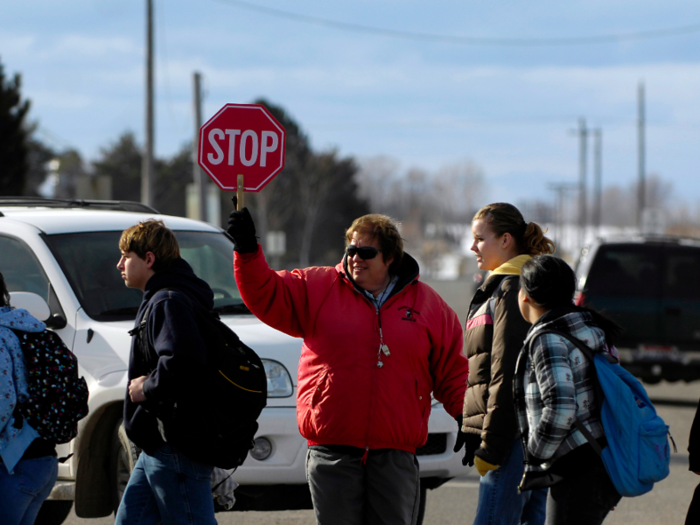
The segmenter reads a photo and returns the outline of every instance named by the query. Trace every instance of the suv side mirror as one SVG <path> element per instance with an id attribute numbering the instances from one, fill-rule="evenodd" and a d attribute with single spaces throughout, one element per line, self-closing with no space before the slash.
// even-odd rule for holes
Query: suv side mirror
<path id="1" fill-rule="evenodd" d="M 63 315 L 59 313 L 55 313 L 49 318 L 45 321 L 46 327 L 54 330 L 63 328 L 67 325 L 67 321 Z"/>
<path id="2" fill-rule="evenodd" d="M 51 317 L 51 312 L 47 302 L 40 295 L 30 292 L 10 292 L 10 303 L 12 307 L 25 309 L 33 316 L 39 320 L 46 322 Z"/>

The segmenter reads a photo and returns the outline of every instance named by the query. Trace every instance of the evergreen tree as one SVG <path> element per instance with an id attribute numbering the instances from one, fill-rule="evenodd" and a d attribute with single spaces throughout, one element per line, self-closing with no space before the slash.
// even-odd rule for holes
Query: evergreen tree
<path id="1" fill-rule="evenodd" d="M 178 216 L 186 216 L 187 185 L 192 183 L 193 179 L 192 146 L 190 142 L 183 145 L 179 152 L 164 162 L 157 162 L 157 173 L 154 206 L 161 213 Z"/>
<path id="2" fill-rule="evenodd" d="M 112 199 L 119 200 L 140 201 L 142 153 L 132 132 L 124 132 L 116 142 L 107 147 L 100 150 L 101 158 L 93 163 L 95 175 L 106 175 L 112 177 Z"/>
<path id="3" fill-rule="evenodd" d="M 6 79 L 3 66 L 0 62 L 0 195 L 11 196 L 17 196 L 23 193 L 28 166 L 28 136 L 25 120 L 30 107 L 29 101 L 22 100 L 20 92 L 21 81 L 19 73 L 11 79 Z"/>

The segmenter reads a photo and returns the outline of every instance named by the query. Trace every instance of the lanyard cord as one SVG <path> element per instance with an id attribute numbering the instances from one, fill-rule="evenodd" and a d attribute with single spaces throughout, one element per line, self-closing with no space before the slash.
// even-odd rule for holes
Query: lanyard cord
<path id="1" fill-rule="evenodd" d="M 383 303 L 384 297 L 388 290 L 390 285 L 387 286 L 383 291 L 379 298 L 375 300 L 376 313 L 377 313 L 380 338 L 380 343 L 377 356 L 377 367 L 381 369 L 384 365 L 382 359 L 382 353 L 386 356 L 390 355 L 389 347 L 385 343 L 384 345 L 381 317 L 380 305 Z"/>

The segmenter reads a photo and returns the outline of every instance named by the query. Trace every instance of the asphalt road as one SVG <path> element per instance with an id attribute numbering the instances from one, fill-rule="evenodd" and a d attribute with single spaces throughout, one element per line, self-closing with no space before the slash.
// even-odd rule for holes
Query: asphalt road
<path id="1" fill-rule="evenodd" d="M 662 383 L 658 385 L 647 385 L 647 389 L 660 414 L 670 426 L 679 451 L 672 454 L 671 473 L 667 479 L 657 484 L 652 492 L 636 498 L 624 498 L 606 521 L 606 525 L 682 525 L 695 486 L 700 482 L 700 478 L 687 470 L 687 452 L 688 436 L 700 390 L 700 381 L 692 383 Z M 466 469 L 465 476 L 453 480 L 435 490 L 429 492 L 424 525 L 463 525 L 471 523 L 475 514 L 478 489 L 478 475 Z M 311 509 L 302 511 L 244 512 L 219 513 L 216 518 L 221 525 L 313 525 L 315 521 Z M 71 514 L 65 523 L 69 525 L 113 525 L 113 517 L 94 519 L 80 519 Z"/>

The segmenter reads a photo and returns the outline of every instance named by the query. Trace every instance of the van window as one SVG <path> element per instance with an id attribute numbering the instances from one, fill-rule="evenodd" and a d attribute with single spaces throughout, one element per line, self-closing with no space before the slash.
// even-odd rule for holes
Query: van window
<path id="1" fill-rule="evenodd" d="M 661 290 L 661 246 L 652 244 L 630 245 L 620 245 L 610 244 L 601 247 L 593 264 L 587 280 L 587 296 L 642 297 L 659 297 Z"/>

